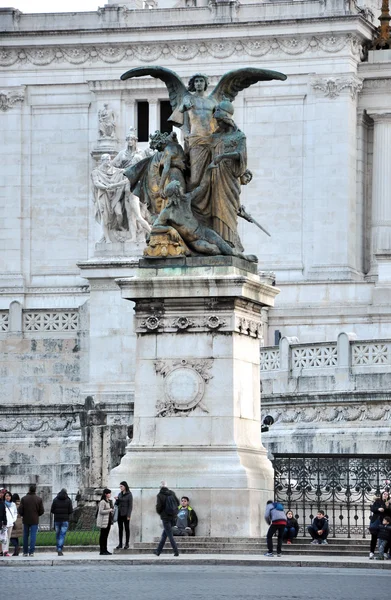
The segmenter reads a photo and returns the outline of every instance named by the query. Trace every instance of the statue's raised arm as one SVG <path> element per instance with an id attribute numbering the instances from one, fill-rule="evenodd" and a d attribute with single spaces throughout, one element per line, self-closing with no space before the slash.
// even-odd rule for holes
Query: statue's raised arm
<path id="1" fill-rule="evenodd" d="M 284 74 L 276 71 L 249 67 L 230 71 L 223 75 L 209 97 L 219 102 L 226 99 L 233 101 L 239 92 L 260 81 L 280 80 L 283 81 L 288 77 Z"/>
<path id="2" fill-rule="evenodd" d="M 171 107 L 173 112 L 169 119 L 172 124 L 181 128 L 184 122 L 183 112 L 179 112 L 179 107 L 183 104 L 183 100 L 188 91 L 181 79 L 175 72 L 163 67 L 153 66 L 147 66 L 145 67 L 137 67 L 129 70 L 121 76 L 121 80 L 124 80 L 137 77 L 150 76 L 159 79 L 165 83 L 169 96 Z"/>

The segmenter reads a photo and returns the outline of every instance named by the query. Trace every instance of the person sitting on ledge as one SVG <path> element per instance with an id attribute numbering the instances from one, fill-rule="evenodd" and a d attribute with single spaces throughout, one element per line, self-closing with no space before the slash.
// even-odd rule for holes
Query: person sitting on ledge
<path id="1" fill-rule="evenodd" d="M 297 537 L 299 529 L 299 525 L 297 520 L 294 516 L 292 511 L 290 509 L 286 514 L 287 519 L 287 523 L 283 535 L 283 539 L 286 540 L 287 544 L 292 544 L 293 539 Z"/>
<path id="2" fill-rule="evenodd" d="M 189 504 L 189 499 L 186 495 L 181 498 L 181 504 L 178 508 L 178 511 L 176 525 L 172 529 L 174 536 L 195 536 L 195 529 L 198 523 L 198 518 L 195 511 Z"/>
<path id="3" fill-rule="evenodd" d="M 313 520 L 311 525 L 307 528 L 312 538 L 311 544 L 327 544 L 327 538 L 329 531 L 328 521 L 323 510 L 319 510 L 316 516 Z"/>

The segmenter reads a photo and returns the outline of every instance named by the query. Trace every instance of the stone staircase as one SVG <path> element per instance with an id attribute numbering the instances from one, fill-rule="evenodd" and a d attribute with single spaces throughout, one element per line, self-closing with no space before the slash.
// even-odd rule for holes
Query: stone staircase
<path id="1" fill-rule="evenodd" d="M 181 554 L 209 554 L 252 555 L 262 555 L 267 551 L 266 538 L 194 537 L 175 537 Z M 283 544 L 283 555 L 315 556 L 319 554 L 330 556 L 352 556 L 369 557 L 369 540 L 357 539 L 330 538 L 327 545 L 310 545 L 310 537 L 296 539 L 292 545 Z M 129 554 L 152 554 L 160 538 L 155 538 L 155 542 L 136 542 L 133 548 L 126 550 L 115 550 L 114 553 Z M 172 554 L 172 549 L 167 539 L 163 554 Z M 274 552 L 276 552 L 276 537 L 273 541 Z"/>

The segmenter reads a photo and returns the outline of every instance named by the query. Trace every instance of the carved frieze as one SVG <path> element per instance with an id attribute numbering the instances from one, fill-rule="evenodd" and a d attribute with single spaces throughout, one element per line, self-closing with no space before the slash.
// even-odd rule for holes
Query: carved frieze
<path id="1" fill-rule="evenodd" d="M 245 40 L 234 40 L 230 39 L 171 42 L 151 43 L 87 45 L 24 48 L 6 47 L 0 48 L 0 66 L 6 67 L 18 64 L 30 63 L 37 66 L 44 66 L 54 63 L 65 63 L 79 65 L 89 62 L 102 62 L 112 64 L 124 61 L 128 63 L 133 60 L 151 63 L 164 57 L 173 57 L 178 60 L 187 61 L 197 58 L 199 60 L 208 56 L 219 59 L 227 58 L 233 55 L 259 57 L 269 54 L 278 55 L 298 55 L 306 53 L 325 53 L 334 54 L 346 49 L 354 55 L 360 55 L 362 48 L 361 40 L 356 36 L 349 34 L 328 34 L 330 35 L 256 38 Z"/>
<path id="2" fill-rule="evenodd" d="M 80 423 L 78 418 L 74 415 L 68 415 L 70 416 L 58 417 L 33 417 L 25 416 L 11 417 L 5 416 L 0 418 L 0 432 L 6 433 L 26 431 L 27 432 L 69 432 L 80 429 Z"/>
<path id="3" fill-rule="evenodd" d="M 364 404 L 362 405 L 354 405 L 344 406 L 340 405 L 324 406 L 301 406 L 289 408 L 281 408 L 276 411 L 268 410 L 267 414 L 273 416 L 275 423 L 329 423 L 352 422 L 358 421 L 360 422 L 369 421 L 373 422 L 380 421 L 391 421 L 391 405 L 385 405 L 369 406 Z"/>
<path id="4" fill-rule="evenodd" d="M 205 386 L 213 376 L 209 373 L 213 364 L 213 360 L 203 359 L 180 359 L 182 360 L 164 361 L 159 361 L 155 362 L 155 369 L 164 379 L 164 398 L 157 403 L 157 417 L 176 416 L 184 416 L 199 407 L 203 412 L 209 412 L 203 401 L 205 390 Z"/>

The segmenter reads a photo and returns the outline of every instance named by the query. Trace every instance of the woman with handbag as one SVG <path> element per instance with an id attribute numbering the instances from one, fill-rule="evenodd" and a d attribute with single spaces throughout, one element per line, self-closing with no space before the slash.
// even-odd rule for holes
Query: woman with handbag
<path id="1" fill-rule="evenodd" d="M 391 504 L 390 495 L 388 491 L 384 491 L 381 495 L 374 497 L 374 501 L 370 509 L 372 514 L 371 515 L 369 529 L 371 536 L 369 559 L 374 559 L 376 546 L 378 537 L 378 532 L 379 526 L 385 516 L 391 516 Z"/>
<path id="2" fill-rule="evenodd" d="M 101 529 L 99 540 L 100 550 L 100 555 L 111 555 L 112 553 L 108 551 L 107 546 L 107 542 L 112 522 L 113 514 L 113 506 L 111 498 L 111 490 L 106 487 L 103 491 L 101 499 L 99 503 L 97 517 L 97 527 Z"/>
<path id="3" fill-rule="evenodd" d="M 18 515 L 17 508 L 15 504 L 12 500 L 12 494 L 7 490 L 4 495 L 4 499 L 5 509 L 7 520 L 7 538 L 3 546 L 3 557 L 10 557 L 9 550 L 9 546 L 13 527 Z"/>
<path id="4" fill-rule="evenodd" d="M 130 527 L 130 521 L 133 504 L 133 499 L 132 494 L 126 481 L 122 481 L 120 484 L 120 493 L 115 499 L 115 508 L 118 509 L 118 515 L 117 517 L 119 533 L 119 543 L 116 549 L 122 549 L 123 545 L 123 529 L 125 529 L 125 544 L 124 549 L 129 549 Z"/>

